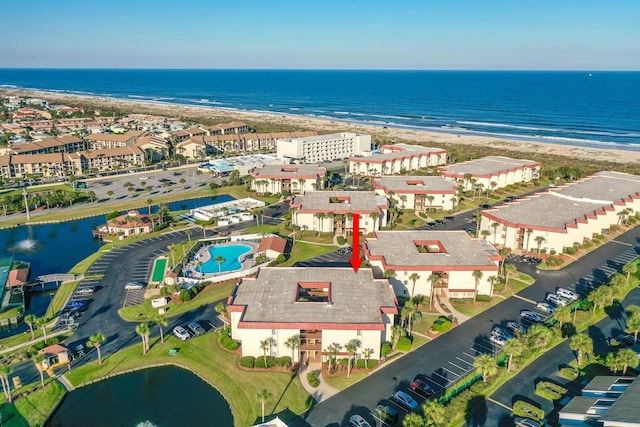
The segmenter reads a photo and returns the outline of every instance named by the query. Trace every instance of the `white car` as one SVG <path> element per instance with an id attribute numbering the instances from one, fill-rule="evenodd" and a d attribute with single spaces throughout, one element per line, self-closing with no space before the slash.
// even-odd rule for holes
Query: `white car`
<path id="1" fill-rule="evenodd" d="M 174 335 L 183 341 L 189 339 L 190 337 L 189 333 L 182 327 L 180 326 L 176 326 L 173 330 Z"/>
<path id="2" fill-rule="evenodd" d="M 536 308 L 546 313 L 551 314 L 555 313 L 555 306 L 554 308 L 551 304 L 544 302 L 539 302 L 536 304 Z"/>
<path id="3" fill-rule="evenodd" d="M 560 306 L 565 307 L 569 305 L 570 301 L 556 294 L 548 294 L 546 298 L 547 301 L 556 306 Z"/>
<path id="4" fill-rule="evenodd" d="M 506 338 L 501 336 L 495 335 L 491 335 L 490 337 L 490 341 L 495 344 L 499 346 L 504 346 L 507 340 Z"/>
<path id="5" fill-rule="evenodd" d="M 362 416 L 355 414 L 357 415 L 352 415 L 349 419 L 349 425 L 353 427 L 371 427 L 370 423 L 368 423 Z"/>
<path id="6" fill-rule="evenodd" d="M 517 322 L 511 321 L 510 321 L 506 323 L 506 328 L 510 331 L 515 334 L 519 334 L 519 333 L 523 334 L 527 332 L 527 328 L 523 325 Z"/>
<path id="7" fill-rule="evenodd" d="M 149 178 L 145 176 L 141 177 L 139 177 L 139 180 L 143 181 L 147 181 Z"/>
<path id="8" fill-rule="evenodd" d="M 145 285 L 143 283 L 139 282 L 129 282 L 124 285 L 125 290 L 139 290 L 143 289 Z"/>
<path id="9" fill-rule="evenodd" d="M 492 329 L 491 334 L 492 336 L 496 336 L 502 338 L 506 340 L 513 338 L 513 336 L 511 333 L 499 326 L 494 326 Z"/>
<path id="10" fill-rule="evenodd" d="M 579 295 L 576 293 L 568 290 L 564 288 L 557 288 L 556 290 L 556 294 L 563 298 L 567 299 L 571 301 L 576 301 L 579 299 Z"/>
<path id="11" fill-rule="evenodd" d="M 418 405 L 416 401 L 406 393 L 402 391 L 397 391 L 393 396 L 393 398 L 399 405 L 403 407 L 407 410 L 410 411 L 418 407 Z"/>

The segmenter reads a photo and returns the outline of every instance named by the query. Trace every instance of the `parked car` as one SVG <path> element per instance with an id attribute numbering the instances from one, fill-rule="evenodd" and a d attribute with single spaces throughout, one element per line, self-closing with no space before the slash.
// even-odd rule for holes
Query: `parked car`
<path id="1" fill-rule="evenodd" d="M 357 415 L 352 415 L 349 419 L 349 425 L 353 427 L 371 427 L 371 426 L 362 416 L 355 414 Z"/>
<path id="2" fill-rule="evenodd" d="M 144 288 L 145 284 L 140 282 L 129 282 L 124 285 L 125 290 L 140 290 Z"/>
<path id="3" fill-rule="evenodd" d="M 541 425 L 539 422 L 526 418 L 520 417 L 518 417 L 514 419 L 514 426 L 519 427 L 541 427 Z"/>
<path id="4" fill-rule="evenodd" d="M 408 411 L 415 409 L 418 405 L 416 401 L 406 393 L 402 391 L 397 391 L 393 396 L 393 400 Z"/>
<path id="5" fill-rule="evenodd" d="M 616 335 L 616 340 L 628 346 L 632 346 L 636 344 L 636 340 L 632 334 L 621 334 L 617 336 Z"/>
<path id="6" fill-rule="evenodd" d="M 528 310 L 523 310 L 519 313 L 521 318 L 535 323 L 541 322 L 544 320 L 538 314 L 532 311 Z"/>
<path id="7" fill-rule="evenodd" d="M 507 339 L 501 336 L 495 335 L 491 335 L 489 339 L 490 339 L 491 342 L 499 346 L 504 346 L 506 343 Z"/>
<path id="8" fill-rule="evenodd" d="M 570 301 L 556 294 L 548 294 L 546 298 L 547 301 L 556 306 L 562 306 L 564 307 L 569 305 Z"/>
<path id="9" fill-rule="evenodd" d="M 556 294 L 563 298 L 567 299 L 571 301 L 576 301 L 581 297 L 576 293 L 560 287 L 556 289 Z"/>
<path id="10" fill-rule="evenodd" d="M 187 324 L 188 329 L 196 336 L 206 333 L 204 329 L 201 325 L 194 321 Z"/>
<path id="11" fill-rule="evenodd" d="M 174 335 L 183 341 L 188 339 L 190 336 L 188 332 L 182 327 L 180 326 L 176 326 L 173 330 Z"/>
<path id="12" fill-rule="evenodd" d="M 75 300 L 77 301 L 72 301 L 68 303 L 66 307 L 71 309 L 76 308 L 80 308 L 84 307 L 88 305 L 88 301 L 84 300 Z"/>
<path id="13" fill-rule="evenodd" d="M 389 406 L 385 405 L 376 405 L 375 412 L 382 421 L 387 424 L 394 424 L 399 420 L 399 415 L 397 411 L 393 408 Z"/>
<path id="14" fill-rule="evenodd" d="M 78 288 L 75 293 L 80 296 L 83 295 L 91 295 L 94 293 L 95 289 L 94 287 L 84 287 L 82 288 Z"/>
<path id="15" fill-rule="evenodd" d="M 552 314 L 555 313 L 555 306 L 554 308 L 551 304 L 544 302 L 539 302 L 536 304 L 536 308 L 546 313 Z"/>
<path id="16" fill-rule="evenodd" d="M 482 204 L 480 207 L 483 209 L 488 209 L 492 207 L 490 204 Z"/>
<path id="17" fill-rule="evenodd" d="M 424 381 L 416 377 L 411 384 L 411 389 L 416 392 L 428 398 L 433 396 L 434 392 L 432 388 Z"/>
<path id="18" fill-rule="evenodd" d="M 499 326 L 494 326 L 492 329 L 491 333 L 492 337 L 493 335 L 501 337 L 505 339 L 506 340 L 513 338 L 513 336 L 510 332 L 503 328 Z"/>
<path id="19" fill-rule="evenodd" d="M 506 323 L 506 329 L 515 334 L 523 334 L 527 332 L 527 328 L 523 325 L 517 322 L 513 321 L 510 321 Z"/>

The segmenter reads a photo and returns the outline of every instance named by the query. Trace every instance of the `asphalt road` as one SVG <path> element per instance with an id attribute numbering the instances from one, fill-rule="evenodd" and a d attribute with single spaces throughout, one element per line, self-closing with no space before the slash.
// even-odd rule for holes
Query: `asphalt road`
<path id="1" fill-rule="evenodd" d="M 333 397 L 319 404 L 299 419 L 295 425 L 327 426 L 346 426 L 351 415 L 360 414 L 373 425 L 383 425 L 371 412 L 379 402 L 394 405 L 403 416 L 406 412 L 388 399 L 396 389 L 406 391 L 421 404 L 424 400 L 409 389 L 409 384 L 416 375 L 420 375 L 437 391 L 464 375 L 472 368 L 474 358 L 481 353 L 493 353 L 499 351 L 488 339 L 493 325 L 505 323 L 510 320 L 519 320 L 520 311 L 524 309 L 536 311 L 535 302 L 544 299 L 545 295 L 560 286 L 585 292 L 590 285 L 609 276 L 640 253 L 640 228 L 628 232 L 559 271 L 536 271 L 535 267 L 523 263 L 518 267 L 535 276 L 536 282 L 516 295 L 511 297 L 416 350 L 404 356 Z M 504 414 L 492 409 L 469 424 L 476 426 L 497 426 Z M 437 227 L 453 229 L 467 223 L 465 217 L 473 216 L 471 212 Z"/>

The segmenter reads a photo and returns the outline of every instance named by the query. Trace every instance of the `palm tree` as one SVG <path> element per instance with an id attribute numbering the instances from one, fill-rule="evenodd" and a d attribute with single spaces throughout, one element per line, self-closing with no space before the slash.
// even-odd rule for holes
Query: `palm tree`
<path id="1" fill-rule="evenodd" d="M 640 330 L 640 312 L 636 311 L 634 311 L 628 318 L 626 324 L 626 331 L 629 333 L 633 333 L 634 335 L 634 339 L 637 340 L 638 334 Z"/>
<path id="2" fill-rule="evenodd" d="M 501 259 L 499 265 L 499 272 L 502 272 L 503 276 L 505 274 L 504 269 L 506 262 L 506 260 L 511 253 L 511 249 L 507 247 L 504 247 L 499 250 L 499 252 Z"/>
<path id="3" fill-rule="evenodd" d="M 227 312 L 227 307 L 223 302 L 219 302 L 214 308 L 217 313 L 222 316 L 224 321 L 226 322 L 226 317 L 228 310 Z"/>
<path id="4" fill-rule="evenodd" d="M 538 351 L 538 350 L 546 347 L 553 338 L 553 331 L 549 328 L 542 324 L 535 324 L 530 327 L 527 332 L 528 346 L 534 351 Z"/>
<path id="5" fill-rule="evenodd" d="M 315 215 L 315 216 L 318 220 L 318 236 L 323 230 L 323 224 L 325 216 L 326 215 L 322 212 L 317 212 Z"/>
<path id="6" fill-rule="evenodd" d="M 587 356 L 593 352 L 593 341 L 588 335 L 584 334 L 577 334 L 571 338 L 570 343 L 570 348 L 577 352 L 577 361 L 579 366 L 583 366 L 582 365 L 583 356 Z"/>
<path id="7" fill-rule="evenodd" d="M 334 361 L 335 361 L 337 354 L 339 350 L 338 345 L 334 343 L 335 344 L 330 344 L 325 351 L 325 352 L 329 353 L 328 364 L 328 368 L 329 372 L 330 372 L 333 365 L 335 365 Z"/>
<path id="8" fill-rule="evenodd" d="M 102 363 L 101 352 L 100 348 L 102 343 L 106 340 L 106 336 L 102 333 L 97 333 L 90 336 L 88 341 L 86 343 L 88 347 L 95 347 L 97 351 L 98 355 L 98 364 L 101 365 Z"/>
<path id="9" fill-rule="evenodd" d="M 257 397 L 258 399 L 261 403 L 262 413 L 262 423 L 264 423 L 265 415 L 265 404 L 267 400 L 271 398 L 271 394 L 268 390 L 264 389 L 263 389 L 257 393 Z"/>
<path id="10" fill-rule="evenodd" d="M 603 365 L 608 368 L 616 375 L 618 371 L 622 370 L 623 367 L 621 363 L 621 359 L 619 358 L 617 353 L 608 353 L 605 358 Z"/>
<path id="11" fill-rule="evenodd" d="M 372 220 L 373 224 L 373 230 L 376 230 L 376 225 L 378 218 L 379 220 L 380 214 L 376 212 L 373 212 L 369 214 L 369 215 Z"/>
<path id="12" fill-rule="evenodd" d="M 509 357 L 508 359 L 507 372 L 510 372 L 512 365 L 512 360 L 514 356 L 516 357 L 520 355 L 524 352 L 525 348 L 521 340 L 517 338 L 511 338 L 506 341 L 504 345 L 503 350 Z"/>
<path id="13" fill-rule="evenodd" d="M 395 348 L 398 342 L 401 337 L 405 336 L 406 332 L 404 328 L 400 325 L 394 325 L 392 328 L 392 334 L 393 348 Z"/>
<path id="14" fill-rule="evenodd" d="M 136 333 L 141 336 L 143 347 L 143 355 L 147 353 L 149 349 L 149 345 L 148 341 L 150 332 L 150 328 L 148 323 L 140 323 L 136 328 Z"/>
<path id="15" fill-rule="evenodd" d="M 630 277 L 632 274 L 636 274 L 638 270 L 637 265 L 634 260 L 634 262 L 633 262 L 623 265 L 622 271 L 626 274 L 626 285 L 629 286 Z"/>
<path id="16" fill-rule="evenodd" d="M 47 329 L 46 331 L 47 325 L 47 320 L 45 317 L 41 317 L 36 320 L 36 325 L 42 330 L 45 344 L 46 346 L 47 338 Z"/>
<path id="17" fill-rule="evenodd" d="M 508 287 L 509 280 L 510 276 L 514 274 L 518 271 L 516 266 L 513 264 L 507 264 L 504 266 L 505 274 L 505 288 Z"/>
<path id="18" fill-rule="evenodd" d="M 472 274 L 473 279 L 474 278 L 475 282 L 475 286 L 474 301 L 477 297 L 478 293 L 478 288 L 481 280 L 483 276 L 483 272 L 479 270 L 474 270 Z"/>
<path id="19" fill-rule="evenodd" d="M 270 337 L 268 338 L 260 341 L 259 345 L 263 352 L 264 366 L 267 367 L 267 361 L 266 357 L 267 355 L 267 351 L 270 351 L 273 340 L 274 339 Z"/>
<path id="20" fill-rule="evenodd" d="M 107 190 L 107 194 L 111 199 L 115 194 L 116 193 L 112 190 L 109 190 L 108 192 Z"/>
<path id="21" fill-rule="evenodd" d="M 622 367 L 623 375 L 625 375 L 628 367 L 630 367 L 634 369 L 638 366 L 639 362 L 637 355 L 635 351 L 627 348 L 628 349 L 623 349 L 619 350 L 616 359 L 618 359 L 620 364 Z"/>
<path id="22" fill-rule="evenodd" d="M 36 353 L 33 357 L 33 359 L 35 366 L 39 373 L 40 374 L 41 386 L 44 387 L 44 370 L 42 365 L 43 361 L 47 358 L 46 355 Z"/>
<path id="23" fill-rule="evenodd" d="M 485 229 L 480 232 L 480 234 L 483 238 L 483 240 L 487 241 L 487 237 L 491 235 L 491 232 L 489 230 Z"/>
<path id="24" fill-rule="evenodd" d="M 491 226 L 493 229 L 493 243 L 495 246 L 496 242 L 497 234 L 497 229 L 500 225 L 499 223 L 495 222 L 494 221 L 491 225 Z"/>
<path id="25" fill-rule="evenodd" d="M 604 307 L 607 302 L 611 299 L 612 290 L 609 286 L 603 285 L 590 292 L 586 298 L 593 303 L 593 313 L 595 313 L 596 309 L 600 307 Z"/>
<path id="26" fill-rule="evenodd" d="M 29 329 L 31 333 L 31 340 L 35 340 L 34 329 L 34 325 L 35 325 L 37 321 L 37 317 L 33 314 L 29 314 L 24 317 L 25 324 L 26 323 L 29 327 Z"/>
<path id="27" fill-rule="evenodd" d="M 615 273 L 609 280 L 609 284 L 611 288 L 611 305 L 613 305 L 615 298 L 620 298 L 624 296 L 624 292 L 626 287 L 626 282 L 624 276 L 619 273 Z"/>
<path id="28" fill-rule="evenodd" d="M 85 194 L 90 198 L 90 202 L 93 203 L 95 198 L 96 198 L 96 195 L 94 191 L 89 191 Z"/>
<path id="29" fill-rule="evenodd" d="M 533 233 L 533 229 L 529 228 L 526 231 L 527 238 L 526 241 L 526 250 L 524 251 L 528 251 L 529 249 L 529 243 L 531 234 Z"/>
<path id="30" fill-rule="evenodd" d="M 537 255 L 539 258 L 540 254 L 541 246 L 546 240 L 543 236 L 536 236 L 534 239 L 534 240 L 537 244 Z"/>
<path id="31" fill-rule="evenodd" d="M 411 297 L 415 296 L 415 288 L 416 280 L 417 282 L 420 278 L 419 274 L 415 272 L 409 276 L 409 280 L 411 280 L 413 285 L 412 288 Z"/>
<path id="32" fill-rule="evenodd" d="M 446 411 L 444 405 L 440 403 L 436 400 L 426 400 L 421 407 L 423 413 L 425 417 L 425 426 L 430 426 L 439 425 L 445 422 L 446 415 Z"/>
<path id="33" fill-rule="evenodd" d="M 226 260 L 223 256 L 219 255 L 217 256 L 216 256 L 214 260 L 218 263 L 219 269 L 219 274 L 221 271 L 221 264 L 225 262 Z"/>
<path id="34" fill-rule="evenodd" d="M 191 229 L 187 229 L 185 232 L 186 236 L 187 235 L 189 243 L 190 246 L 191 244 L 191 235 L 193 234 L 193 230 Z"/>
<path id="35" fill-rule="evenodd" d="M 562 331 L 563 324 L 570 322 L 572 318 L 571 308 L 567 306 L 558 306 L 554 315 L 555 318 L 559 324 L 560 330 Z"/>
<path id="36" fill-rule="evenodd" d="M 0 381 L 2 382 L 2 386 L 6 399 L 7 403 L 12 403 L 11 389 L 9 384 L 8 377 L 12 372 L 12 370 L 10 366 L 4 364 L 0 364 Z"/>
<path id="37" fill-rule="evenodd" d="M 362 351 L 365 362 L 365 369 L 368 369 L 368 361 L 373 353 L 375 351 L 371 348 L 366 348 Z"/>
<path id="38" fill-rule="evenodd" d="M 286 347 L 291 349 L 292 353 L 292 367 L 295 361 L 295 352 L 300 346 L 300 336 L 296 334 L 290 337 L 285 341 L 285 345 Z"/>
<path id="39" fill-rule="evenodd" d="M 155 201 L 151 198 L 148 198 L 146 201 L 146 202 L 148 209 L 148 214 L 151 215 L 151 208 L 154 202 Z"/>
<path id="40" fill-rule="evenodd" d="M 422 416 L 417 413 L 413 412 L 408 414 L 403 418 L 402 425 L 404 427 L 423 427 L 425 426 L 424 419 Z"/>
<path id="41" fill-rule="evenodd" d="M 489 295 L 493 295 L 493 291 L 495 286 L 500 283 L 500 279 L 497 276 L 493 275 L 487 278 L 491 286 L 490 290 Z"/>
<path id="42" fill-rule="evenodd" d="M 435 288 L 438 283 L 440 282 L 441 278 L 441 276 L 436 273 L 432 273 L 429 277 L 429 279 L 427 279 L 431 282 L 430 303 L 430 310 L 432 309 L 433 305 L 433 301 L 435 292 Z"/>
<path id="43" fill-rule="evenodd" d="M 160 331 L 161 343 L 164 344 L 165 342 L 164 337 L 163 328 L 168 326 L 168 320 L 166 315 L 164 314 L 158 314 L 154 317 L 154 321 L 156 325 L 158 325 Z"/>
<path id="44" fill-rule="evenodd" d="M 394 277 L 395 277 L 396 273 L 395 271 L 391 269 L 386 269 L 383 274 L 383 278 L 387 278 L 388 279 Z"/>
<path id="45" fill-rule="evenodd" d="M 360 345 L 360 341 L 356 339 L 351 339 L 345 346 L 346 351 L 349 353 L 347 378 L 349 379 L 352 365 L 353 358 L 354 360 L 357 350 Z"/>
<path id="46" fill-rule="evenodd" d="M 481 370 L 483 381 L 486 383 L 489 376 L 493 375 L 497 370 L 496 361 L 492 355 L 485 353 L 477 357 L 474 361 L 474 366 Z"/>

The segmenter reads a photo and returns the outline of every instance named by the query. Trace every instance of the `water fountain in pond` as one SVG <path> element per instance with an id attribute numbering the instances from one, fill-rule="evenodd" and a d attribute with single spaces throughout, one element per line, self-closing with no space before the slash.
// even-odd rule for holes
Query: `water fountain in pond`
<path id="1" fill-rule="evenodd" d="M 22 253 L 30 252 L 34 252 L 38 250 L 42 245 L 42 244 L 35 239 L 34 233 L 32 227 L 29 227 L 28 231 L 29 237 L 16 243 L 11 249 L 12 251 L 17 252 L 24 252 Z"/>

